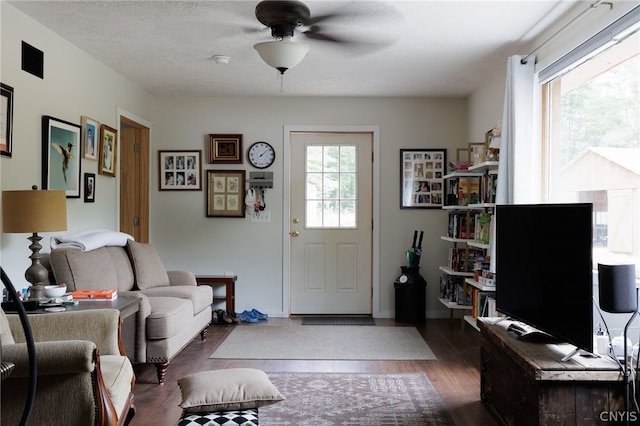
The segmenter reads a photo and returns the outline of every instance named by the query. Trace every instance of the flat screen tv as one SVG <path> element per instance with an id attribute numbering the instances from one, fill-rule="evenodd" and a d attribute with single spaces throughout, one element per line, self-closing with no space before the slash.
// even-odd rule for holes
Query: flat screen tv
<path id="1" fill-rule="evenodd" d="M 496 309 L 514 320 L 520 321 L 557 339 L 589 352 L 593 352 L 593 298 L 592 245 L 592 204 L 588 203 L 562 204 L 497 205 L 495 210 L 496 242 L 495 268 L 496 276 Z"/>

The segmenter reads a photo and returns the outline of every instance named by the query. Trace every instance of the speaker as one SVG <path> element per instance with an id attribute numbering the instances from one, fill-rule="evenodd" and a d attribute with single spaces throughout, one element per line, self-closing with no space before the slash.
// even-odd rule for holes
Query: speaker
<path id="1" fill-rule="evenodd" d="M 599 300 L 600 309 L 610 313 L 632 313 L 637 311 L 638 307 L 638 301 L 635 280 L 635 264 L 623 265 L 612 265 L 598 264 Z"/>

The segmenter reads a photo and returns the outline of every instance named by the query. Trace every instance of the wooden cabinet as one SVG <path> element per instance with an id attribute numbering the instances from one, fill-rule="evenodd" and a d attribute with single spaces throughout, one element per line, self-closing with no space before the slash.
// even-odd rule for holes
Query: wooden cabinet
<path id="1" fill-rule="evenodd" d="M 624 387 L 623 376 L 616 362 L 609 358 L 576 355 L 564 362 L 561 358 L 575 349 L 572 345 L 553 345 L 523 342 L 511 336 L 507 331 L 510 321 L 506 320 L 493 324 L 495 320 L 479 319 L 478 324 L 481 331 L 481 400 L 502 425 L 597 425 L 606 423 L 612 414 L 624 411 Z"/>

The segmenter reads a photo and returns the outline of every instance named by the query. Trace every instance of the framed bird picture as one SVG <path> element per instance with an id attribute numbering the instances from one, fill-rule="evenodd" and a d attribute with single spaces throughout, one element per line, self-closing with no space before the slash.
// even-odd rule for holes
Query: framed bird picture
<path id="1" fill-rule="evenodd" d="M 117 130 L 106 125 L 102 124 L 100 127 L 100 140 L 99 163 L 99 173 L 105 175 L 115 177 L 117 153 Z"/>
<path id="2" fill-rule="evenodd" d="M 65 190 L 67 198 L 80 198 L 81 194 L 81 126 L 49 116 L 42 116 L 42 189 Z"/>

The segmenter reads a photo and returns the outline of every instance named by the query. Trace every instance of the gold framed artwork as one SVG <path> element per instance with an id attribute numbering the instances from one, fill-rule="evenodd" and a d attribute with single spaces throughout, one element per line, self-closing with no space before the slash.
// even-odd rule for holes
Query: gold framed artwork
<path id="1" fill-rule="evenodd" d="M 401 174 L 400 203 L 400 209 L 413 208 L 441 208 L 444 204 L 444 177 L 447 165 L 446 158 L 446 149 L 400 149 L 400 170 Z"/>
<path id="2" fill-rule="evenodd" d="M 207 196 L 206 217 L 236 217 L 245 218 L 244 190 L 245 184 L 245 170 L 207 170 Z"/>
<path id="3" fill-rule="evenodd" d="M 242 143 L 243 135 L 241 134 L 209 134 L 209 163 L 226 164 L 243 164 L 243 159 Z"/>
<path id="4" fill-rule="evenodd" d="M 102 124 L 100 127 L 100 140 L 99 163 L 99 173 L 105 175 L 115 177 L 116 175 L 117 149 L 117 130 L 106 125 Z"/>
<path id="5" fill-rule="evenodd" d="M 198 191 L 202 190 L 201 179 L 201 150 L 195 150 L 181 151 L 177 150 L 167 150 L 163 151 L 159 151 L 159 190 L 194 190 Z"/>

